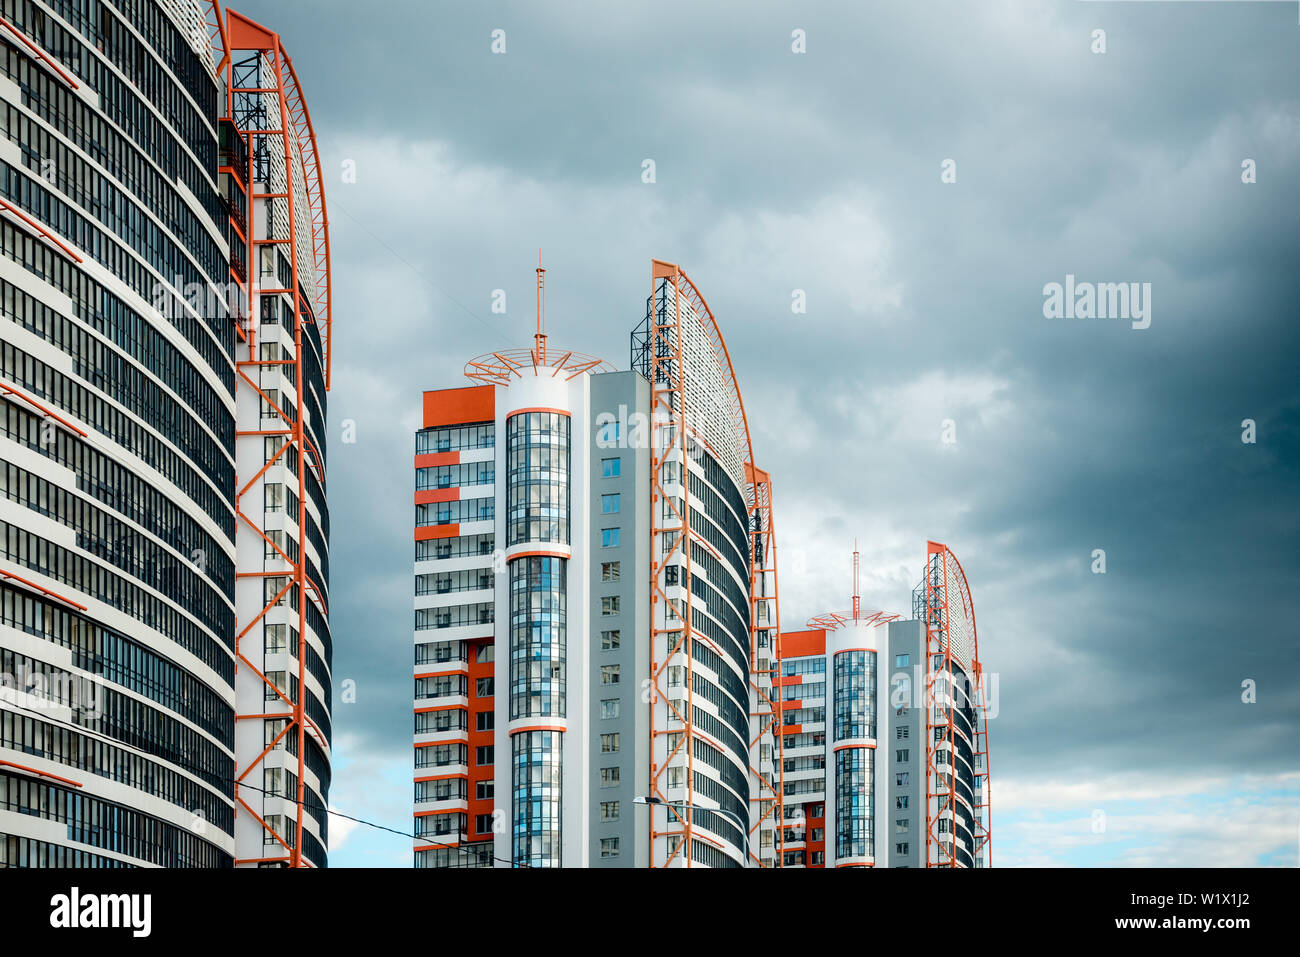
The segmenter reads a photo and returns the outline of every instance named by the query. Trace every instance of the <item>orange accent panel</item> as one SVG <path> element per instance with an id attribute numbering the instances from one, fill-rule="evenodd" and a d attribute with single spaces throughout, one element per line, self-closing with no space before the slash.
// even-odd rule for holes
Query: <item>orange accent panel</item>
<path id="1" fill-rule="evenodd" d="M 414 528 L 414 541 L 431 540 L 453 537 L 460 535 L 459 523 L 435 526 L 427 526 Z"/>
<path id="2" fill-rule="evenodd" d="M 461 451 L 449 451 L 447 452 L 426 453 L 414 456 L 414 468 L 433 467 L 447 465 L 459 464 L 461 460 Z"/>
<path id="3" fill-rule="evenodd" d="M 441 502 L 456 501 L 460 499 L 460 487 L 453 486 L 446 488 L 421 490 L 414 492 L 414 504 L 424 504 Z"/>
<path id="4" fill-rule="evenodd" d="M 486 385 L 423 392 L 423 428 L 459 425 L 491 421 L 495 418 L 495 387 Z"/>
<path id="5" fill-rule="evenodd" d="M 781 635 L 783 658 L 805 657 L 825 654 L 825 631 L 820 629 L 806 631 L 786 632 Z"/>
<path id="6" fill-rule="evenodd" d="M 231 50 L 266 50 L 277 48 L 277 35 L 233 10 L 227 10 L 228 20 L 228 42 Z"/>

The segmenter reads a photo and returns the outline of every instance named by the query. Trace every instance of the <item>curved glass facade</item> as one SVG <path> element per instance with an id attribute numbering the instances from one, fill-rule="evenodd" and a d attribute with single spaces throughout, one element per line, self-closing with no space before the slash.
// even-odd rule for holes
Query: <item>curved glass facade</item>
<path id="1" fill-rule="evenodd" d="M 535 717 L 566 716 L 566 663 L 565 659 L 567 604 L 566 560 L 550 557 L 529 557 L 512 561 L 510 569 L 510 719 Z"/>
<path id="2" fill-rule="evenodd" d="M 835 752 L 836 852 L 837 859 L 874 856 L 874 790 L 872 786 L 874 766 L 874 748 L 844 748 Z"/>
<path id="3" fill-rule="evenodd" d="M 860 650 L 837 653 L 834 657 L 834 740 L 876 737 L 876 676 L 877 656 L 875 652 Z"/>
<path id="4" fill-rule="evenodd" d="M 0 759 L 13 763 L 0 778 L 0 806 L 66 826 L 66 843 L 52 840 L 50 825 L 0 835 L 0 863 L 225 867 L 278 854 L 281 845 L 235 849 L 244 810 L 235 804 L 236 752 L 235 636 L 291 579 L 290 562 L 302 561 L 323 606 L 328 600 L 328 512 L 322 481 L 308 468 L 300 491 L 296 456 L 282 455 L 276 480 L 267 471 L 249 521 L 277 511 L 286 521 L 264 522 L 274 543 L 236 544 L 236 389 L 237 316 L 246 310 L 239 281 L 247 279 L 248 173 L 204 39 L 205 5 L 197 0 L 4 0 L 2 14 L 13 31 L 0 36 L 0 137 L 14 146 L 0 163 L 0 197 L 14 210 L 0 222 L 0 462 L 0 500 L 8 504 L 0 530 L 0 668 L 94 693 L 93 709 L 75 701 L 70 718 L 28 693 L 25 708 L 0 699 Z M 243 652 L 305 710 L 326 744 L 304 738 L 304 857 L 325 866 L 331 640 L 323 612 L 306 599 L 302 682 L 298 664 L 299 595 L 288 593 L 243 640 Z M 295 359 L 285 348 L 301 332 L 298 361 L 250 373 L 289 417 L 301 417 L 319 469 L 324 469 L 325 388 L 320 334 L 311 318 L 293 316 L 292 295 L 270 293 L 249 304 L 260 315 L 259 360 Z M 291 836 L 300 743 L 294 732 L 281 738 L 240 795 Z M 77 789 L 28 779 L 41 761 L 62 765 Z M 257 755 L 285 725 L 278 717 L 247 733 Z M 258 424 L 237 427 L 259 451 L 271 426 L 265 409 Z M 283 702 L 272 691 L 238 712 L 275 712 Z M 286 250 L 277 281 L 262 287 L 294 286 Z M 284 440 L 265 439 L 268 461 Z"/>
<path id="5" fill-rule="evenodd" d="M 16 35 L 0 36 L 0 74 L 11 80 L 0 103 L 0 138 L 17 146 L 13 161 L 0 163 L 0 197 L 49 232 L 10 217 L 0 224 L 0 379 L 14 391 L 0 399 L 0 497 L 14 506 L 0 534 L 0 659 L 7 674 L 23 674 L 33 687 L 80 689 L 94 698 L 72 702 L 71 718 L 51 709 L 59 695 L 47 690 L 0 702 L 0 756 L 18 765 L 55 761 L 82 787 L 73 789 L 8 767 L 0 777 L 0 807 L 64 826 L 64 840 L 52 843 L 49 829 L 0 835 L 0 862 L 14 867 L 66 864 L 230 867 L 233 862 L 235 527 L 234 327 L 224 295 L 208 291 L 229 281 L 229 213 L 217 186 L 218 88 L 211 66 L 161 2 L 129 4 L 4 3 L 4 19 L 92 93 L 97 108 L 70 92 Z M 25 655 L 7 638 L 26 635 Z"/>
<path id="6" fill-rule="evenodd" d="M 507 472 L 506 521 L 507 546 L 525 543 L 569 543 L 570 480 L 570 416 L 555 412 L 524 412 L 509 417 L 506 428 L 506 468 Z"/>
<path id="7" fill-rule="evenodd" d="M 513 859 L 517 865 L 535 867 L 562 867 L 561 829 L 562 759 L 562 734 L 554 731 L 531 731 L 516 734 L 511 737 L 513 793 L 512 797 Z"/>
<path id="8" fill-rule="evenodd" d="M 528 555 L 509 562 L 509 719 L 566 717 L 567 558 Z M 506 545 L 570 543 L 571 422 L 569 416 L 558 412 L 532 411 L 511 415 L 506 422 Z M 516 863 L 524 866 L 561 867 L 562 731 L 523 731 L 512 736 L 513 856 Z"/>

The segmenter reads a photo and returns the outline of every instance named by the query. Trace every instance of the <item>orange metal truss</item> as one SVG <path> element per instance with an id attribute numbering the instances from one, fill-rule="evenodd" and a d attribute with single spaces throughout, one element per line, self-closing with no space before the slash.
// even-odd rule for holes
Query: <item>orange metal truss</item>
<path id="1" fill-rule="evenodd" d="M 751 567 L 751 678 L 753 710 L 750 715 L 753 737 L 749 742 L 750 753 L 751 803 L 755 805 L 755 822 L 751 828 L 750 858 L 761 864 L 761 855 L 754 854 L 752 837 L 769 818 L 774 822 L 775 866 L 784 866 L 784 823 L 783 814 L 784 774 L 782 720 L 783 699 L 780 686 L 781 644 L 776 539 L 774 525 L 770 474 L 747 463 L 746 475 L 749 486 L 751 548 L 749 556 Z M 763 737 L 773 738 L 773 755 L 770 769 L 764 770 L 761 755 Z M 756 748 L 760 759 L 755 763 Z"/>
<path id="2" fill-rule="evenodd" d="M 761 848 L 755 848 L 754 834 L 774 815 L 778 843 L 776 861 L 780 865 L 781 770 L 780 695 L 773 692 L 773 678 L 779 671 L 779 608 L 776 598 L 776 548 L 772 521 L 770 477 L 754 466 L 748 424 L 729 355 L 714 316 L 697 287 L 678 265 L 653 259 L 647 334 L 651 434 L 650 629 L 650 794 L 661 802 L 649 808 L 650 866 L 693 865 L 695 793 L 694 784 L 694 681 L 692 640 L 710 641 L 693 630 L 690 543 L 714 550 L 690 525 L 688 460 L 692 443 L 703 442 L 686 419 L 687 380 L 682 305 L 687 302 L 698 318 L 724 376 L 723 401 L 744 458 L 750 522 L 751 653 L 750 670 L 751 700 L 756 702 L 750 725 L 759 730 L 750 743 L 751 811 L 747 827 L 750 860 L 761 861 Z M 684 799 L 679 806 L 664 792 L 666 769 L 685 747 Z M 773 770 L 762 771 L 751 758 L 765 733 L 774 736 Z M 683 695 L 671 696 L 663 681 L 671 665 L 683 668 Z M 671 564 L 680 568 L 680 598 L 670 597 L 666 570 Z M 672 307 L 660 315 L 654 304 L 662 283 L 663 295 L 673 297 Z M 669 744 L 663 761 L 656 760 L 656 747 L 663 738 Z M 657 849 L 658 838 L 669 838 L 665 851 Z M 657 705 L 663 702 L 666 720 L 660 718 Z"/>
<path id="3" fill-rule="evenodd" d="M 247 268 L 244 280 L 232 273 L 243 295 L 235 316 L 241 341 L 247 344 L 247 358 L 236 362 L 239 379 L 258 393 L 262 408 L 273 409 L 282 427 L 236 432 L 238 437 L 280 437 L 283 442 L 265 465 L 237 489 L 235 508 L 239 521 L 253 530 L 285 567 L 279 570 L 237 572 L 237 579 L 286 579 L 287 583 L 250 621 L 240 623 L 236 639 L 236 667 L 249 669 L 264 687 L 273 690 L 271 701 L 287 710 L 267 713 L 264 701 L 235 703 L 238 722 L 285 718 L 285 726 L 246 767 L 238 767 L 234 794 L 238 807 L 251 815 L 285 852 L 280 856 L 236 860 L 236 864 L 283 863 L 291 867 L 309 866 L 302 853 L 306 744 L 309 732 L 328 755 L 326 737 L 306 714 L 307 608 L 311 601 L 327 620 L 324 591 L 307 572 L 307 468 L 325 488 L 324 461 L 306 433 L 302 322 L 314 322 L 321 334 L 325 385 L 329 389 L 332 326 L 328 220 L 315 135 L 296 74 L 278 34 L 233 11 L 223 11 L 217 0 L 209 0 L 207 22 L 217 64 L 226 81 L 225 118 L 236 121 L 236 102 L 271 101 L 268 128 L 239 128 L 239 135 L 247 149 L 248 182 L 239 184 L 247 190 Z M 289 733 L 297 737 L 296 809 L 292 847 L 243 797 L 240 786 Z M 244 506 L 244 498 L 273 464 L 290 456 L 296 459 L 298 540 L 295 558 L 282 549 Z M 271 609 L 286 599 L 298 607 L 298 680 L 296 700 L 291 700 L 251 661 L 243 641 L 262 637 L 259 627 Z M 257 296 L 291 296 L 294 319 L 294 354 L 291 359 L 260 358 L 257 348 Z M 252 277 L 261 273 L 260 248 L 286 245 L 294 279 L 291 289 L 261 288 Z M 292 365 L 296 397 L 292 416 L 266 396 L 259 384 L 261 369 Z M 257 182 L 255 156 L 258 147 L 275 150 L 284 159 L 285 187 L 282 193 Z M 316 294 L 309 303 L 298 275 L 298 235 L 310 229 L 316 275 Z M 257 202 L 266 203 L 266 221 L 270 224 L 276 203 L 284 203 L 289 227 L 288 238 L 254 238 Z M 300 222 L 295 197 L 300 186 L 305 194 L 308 222 Z M 254 67 L 245 62 L 236 76 L 236 52 L 254 57 Z M 262 514 L 262 503 L 254 502 L 253 513 Z"/>
<path id="4" fill-rule="evenodd" d="M 926 690 L 924 704 L 926 711 L 926 867 L 959 867 L 955 849 L 956 829 L 952 823 L 944 841 L 939 821 L 954 820 L 957 801 L 966 805 L 975 823 L 973 857 L 978 864 L 982 853 L 987 864 L 991 866 L 991 833 L 987 722 L 984 675 L 979 658 L 976 624 L 968 582 L 957 558 L 945 544 L 927 542 L 923 620 L 926 633 Z M 974 740 L 968 738 L 954 720 L 953 663 L 973 682 Z M 959 738 L 969 747 L 973 762 L 974 805 L 967 801 L 956 786 L 957 753 L 955 745 Z M 968 627 L 973 648 L 972 661 L 964 661 L 953 654 L 951 638 L 955 626 Z M 940 763 L 935 757 L 942 750 L 947 752 L 947 761 Z"/>

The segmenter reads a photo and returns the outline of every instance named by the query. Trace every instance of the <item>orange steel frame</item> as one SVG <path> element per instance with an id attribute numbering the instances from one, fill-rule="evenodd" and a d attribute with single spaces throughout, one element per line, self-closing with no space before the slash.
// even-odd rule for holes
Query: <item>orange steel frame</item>
<path id="1" fill-rule="evenodd" d="M 770 474 L 746 463 L 746 476 L 750 486 L 751 640 L 751 685 L 755 710 L 750 715 L 756 736 L 749 742 L 751 762 L 751 803 L 756 804 L 757 820 L 751 830 L 751 837 L 770 816 L 774 819 L 775 866 L 784 866 L 784 823 L 783 812 L 784 778 L 782 720 L 783 698 L 780 685 L 781 649 L 777 554 Z M 751 761 L 765 734 L 772 736 L 774 745 L 772 771 L 768 776 Z M 769 639 L 768 668 L 762 668 L 763 637 Z M 758 862 L 760 856 L 754 854 L 751 841 L 751 858 Z M 757 679 L 764 675 L 768 678 L 765 685 Z M 770 615 L 765 613 L 770 602 Z"/>
<path id="2" fill-rule="evenodd" d="M 314 321 L 321 330 L 325 386 L 329 390 L 332 325 L 328 218 L 315 135 L 296 73 L 278 35 L 234 11 L 222 11 L 219 0 L 208 0 L 207 21 L 219 73 L 226 81 L 225 118 L 235 121 L 236 97 L 274 98 L 280 118 L 276 129 L 239 129 L 247 148 L 247 226 L 245 279 L 232 270 L 232 281 L 241 288 L 246 316 L 236 315 L 238 337 L 247 347 L 247 358 L 236 362 L 239 377 L 275 410 L 284 427 L 270 430 L 238 431 L 237 437 L 281 437 L 285 442 L 256 474 L 238 487 L 235 512 L 289 568 L 270 572 L 237 572 L 237 579 L 289 578 L 288 583 L 249 621 L 240 624 L 236 639 L 236 668 L 248 668 L 288 711 L 266 714 L 261 702 L 249 713 L 244 702 L 236 702 L 236 721 L 255 721 L 285 717 L 285 728 L 245 767 L 237 769 L 234 798 L 285 851 L 279 856 L 237 860 L 236 864 L 284 863 L 293 868 L 311 865 L 302 855 L 306 739 L 309 729 L 327 755 L 329 750 L 324 734 L 306 714 L 307 602 L 314 601 L 323 618 L 328 618 L 323 589 L 307 573 L 306 469 L 311 467 L 322 489 L 326 483 L 323 458 L 305 433 L 305 414 L 302 321 Z M 290 732 L 297 735 L 297 780 L 294 842 L 291 847 L 240 794 L 242 783 Z M 245 510 L 243 499 L 270 467 L 285 456 L 296 456 L 298 487 L 298 558 L 292 559 Z M 298 617 L 298 681 L 296 701 L 291 700 L 259 670 L 245 652 L 242 641 L 254 638 L 268 611 L 292 593 L 296 593 Z M 261 295 L 292 296 L 294 318 L 294 358 L 260 360 L 257 351 L 257 304 Z M 285 162 L 285 193 L 257 192 L 255 145 L 261 139 L 278 142 Z M 249 370 L 294 365 L 295 407 L 293 419 L 266 396 Z M 260 288 L 260 247 L 287 245 L 294 280 L 292 289 Z M 315 302 L 307 304 L 298 274 L 298 230 L 311 230 L 317 280 Z M 276 201 L 286 203 L 290 236 L 282 239 L 255 239 L 256 202 L 267 202 L 266 221 L 269 226 Z M 236 84 L 235 52 L 256 54 L 258 80 L 243 88 Z M 310 223 L 299 223 L 294 199 L 299 175 L 306 195 Z M 273 85 L 262 85 L 267 70 Z M 294 146 L 302 158 L 301 168 L 296 162 Z M 261 515 L 262 503 L 253 503 Z"/>
<path id="3" fill-rule="evenodd" d="M 726 396 L 744 459 L 751 517 L 750 579 L 751 591 L 751 683 L 759 702 L 759 736 L 749 743 L 751 752 L 763 734 L 776 730 L 774 768 L 781 774 L 780 700 L 756 683 L 758 665 L 758 605 L 773 601 L 771 662 L 765 673 L 779 672 L 779 609 L 776 603 L 776 553 L 772 527 L 770 477 L 754 467 L 749 430 L 730 357 L 713 314 L 695 284 L 678 265 L 653 259 L 648 329 L 651 441 L 650 620 L 650 794 L 665 803 L 649 807 L 650 866 L 693 865 L 694 812 L 694 704 L 692 639 L 713 643 L 693 630 L 690 543 L 696 540 L 712 552 L 712 547 L 690 527 L 688 439 L 691 428 L 685 416 L 686 371 L 681 308 L 684 299 L 693 308 L 711 342 L 725 378 Z M 762 775 L 750 762 L 750 773 L 761 781 L 756 823 L 749 828 L 749 859 L 759 861 L 752 837 L 770 814 L 780 823 L 782 786 Z M 664 771 L 685 746 L 685 799 L 679 807 L 663 792 Z M 685 713 L 679 710 L 661 682 L 669 666 L 680 663 L 684 670 Z M 665 567 L 680 564 L 683 600 L 670 598 L 666 592 Z M 680 739 L 661 764 L 654 759 L 659 738 L 680 733 Z M 661 279 L 674 302 L 660 323 L 655 303 Z M 665 492 L 665 465 L 680 463 L 680 471 L 672 477 L 681 488 L 681 499 Z M 678 837 L 680 841 L 656 861 L 656 839 Z M 772 579 L 771 596 L 755 597 L 768 572 Z M 668 722 L 661 727 L 656 706 L 662 700 L 668 712 Z M 764 563 L 755 562 L 755 545 L 764 545 Z M 777 827 L 777 864 L 781 864 L 781 827 Z M 656 819 L 661 808 L 665 818 L 662 827 Z M 753 530 L 756 515 L 761 522 L 758 533 Z M 659 624 L 660 607 L 665 617 Z M 763 785 L 771 796 L 761 794 Z"/>
<path id="4" fill-rule="evenodd" d="M 926 692 L 924 702 L 926 713 L 926 867 L 959 867 L 955 852 L 955 823 L 948 835 L 953 844 L 939 839 L 938 823 L 946 815 L 955 820 L 955 802 L 960 798 L 955 785 L 957 753 L 954 743 L 959 736 L 968 743 L 974 762 L 973 775 L 978 804 L 969 809 L 975 822 L 973 858 L 978 861 L 982 852 L 991 867 L 991 832 L 987 720 L 983 670 L 979 658 L 976 625 L 968 582 L 958 560 L 946 545 L 928 541 L 924 591 L 924 625 L 926 632 Z M 956 725 L 953 716 L 952 668 L 954 660 L 974 682 L 975 740 L 968 740 Z M 953 657 L 951 645 L 951 615 L 954 610 L 969 623 L 974 654 L 971 663 Z M 943 662 L 942 700 L 936 700 L 936 656 Z M 949 759 L 943 767 L 935 759 L 938 743 L 946 743 Z M 950 592 L 955 588 L 958 594 L 955 600 Z"/>

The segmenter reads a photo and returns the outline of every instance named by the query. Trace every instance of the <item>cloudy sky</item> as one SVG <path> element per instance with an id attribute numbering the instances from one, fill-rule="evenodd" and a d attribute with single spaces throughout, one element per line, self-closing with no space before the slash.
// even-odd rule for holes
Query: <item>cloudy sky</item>
<path id="1" fill-rule="evenodd" d="M 1300 689 L 1297 685 L 1300 289 L 1300 23 L 1296 3 L 971 2 L 799 3 L 448 3 L 423 0 L 245 0 L 237 9 L 281 31 L 303 82 L 325 161 L 334 255 L 335 321 L 331 472 L 336 761 L 332 802 L 339 810 L 400 829 L 410 827 L 412 447 L 422 389 L 462 385 L 466 358 L 529 341 L 537 248 L 546 259 L 550 341 L 628 366 L 628 332 L 641 318 L 652 256 L 681 263 L 711 302 L 734 359 L 759 462 L 774 473 L 785 628 L 849 603 L 853 539 L 863 550 L 863 605 L 907 613 L 929 538 L 950 544 L 970 576 L 986 669 L 998 673 L 999 716 L 990 724 L 995 865 L 1296 865 L 1300 833 Z M 1150 283 L 1151 323 L 1044 317 L 1044 285 L 1078 281 Z M 410 866 L 409 840 L 335 820 L 332 865 Z M 344 678 L 357 681 L 356 704 L 336 700 Z M 490 311 L 494 289 L 507 291 L 506 315 Z M 343 421 L 356 422 L 356 444 L 341 443 Z M 792 52 L 793 30 L 805 31 L 806 53 Z M 495 29 L 505 30 L 505 54 L 491 52 Z M 806 313 L 791 311 L 795 289 L 806 293 Z M 1255 443 L 1243 442 L 1243 420 L 1255 421 Z"/>

